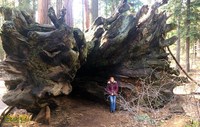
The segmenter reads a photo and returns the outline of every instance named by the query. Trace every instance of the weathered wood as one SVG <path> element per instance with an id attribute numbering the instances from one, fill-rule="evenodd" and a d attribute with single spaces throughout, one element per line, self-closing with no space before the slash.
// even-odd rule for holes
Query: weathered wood
<path id="1" fill-rule="evenodd" d="M 35 119 L 35 121 L 39 123 L 43 123 L 49 125 L 50 123 L 50 117 L 51 117 L 50 113 L 50 109 L 47 105 L 46 107 L 42 108 L 40 112 L 38 114 Z"/>
<path id="2" fill-rule="evenodd" d="M 62 27 L 62 25 L 66 25 L 65 22 L 65 18 L 66 10 L 64 7 L 61 11 L 61 14 L 59 16 L 59 20 L 57 17 L 53 8 L 51 6 L 48 11 L 48 15 L 52 22 L 56 28 Z"/>
<path id="3" fill-rule="evenodd" d="M 165 40 L 164 41 L 159 43 L 160 47 L 167 47 L 173 44 L 177 41 L 178 38 L 175 36 L 174 36 L 170 38 Z"/>

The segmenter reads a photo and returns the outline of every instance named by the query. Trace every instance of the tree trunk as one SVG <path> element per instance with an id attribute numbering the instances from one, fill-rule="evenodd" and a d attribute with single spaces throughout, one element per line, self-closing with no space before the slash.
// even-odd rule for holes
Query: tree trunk
<path id="1" fill-rule="evenodd" d="M 48 9 L 50 2 L 50 0 L 38 0 L 38 22 L 41 24 L 49 24 L 50 22 L 50 20 L 48 18 Z"/>
<path id="2" fill-rule="evenodd" d="M 180 62 L 180 40 L 181 38 L 180 33 L 181 35 L 180 30 L 180 15 L 178 18 L 178 26 L 177 30 L 178 34 L 178 39 L 176 45 L 177 43 L 176 48 L 176 59 L 179 64 Z M 176 63 L 176 69 L 179 69 L 179 67 Z"/>
<path id="3" fill-rule="evenodd" d="M 197 41 L 195 41 L 194 44 L 193 48 L 194 46 L 193 50 L 194 49 L 193 53 L 194 51 L 194 58 L 196 61 L 197 55 Z"/>
<path id="4" fill-rule="evenodd" d="M 73 0 L 65 0 L 64 2 L 64 6 L 66 9 L 66 13 L 65 20 L 67 25 L 71 27 L 73 27 L 73 13 L 72 8 L 73 4 Z"/>
<path id="5" fill-rule="evenodd" d="M 82 6 L 82 31 L 85 31 L 85 0 L 82 0 L 82 4 L 81 2 Z"/>
<path id="6" fill-rule="evenodd" d="M 91 3 L 91 20 L 93 23 L 98 16 L 98 0 L 92 0 Z"/>
<path id="7" fill-rule="evenodd" d="M 84 5 L 85 3 L 85 24 L 87 31 L 89 29 L 90 25 L 90 14 L 89 16 L 90 12 L 89 5 L 89 1 L 87 0 L 83 0 L 85 1 Z"/>
<path id="8" fill-rule="evenodd" d="M 197 42 L 197 57 L 200 57 L 200 39 L 198 39 Z"/>
<path id="9" fill-rule="evenodd" d="M 36 10 L 37 12 L 36 5 L 36 0 L 31 1 L 33 2 L 33 7 L 32 5 L 33 13 L 33 18 L 35 22 L 36 19 Z"/>
<path id="10" fill-rule="evenodd" d="M 173 24 L 166 24 L 167 16 L 164 12 L 157 13 L 157 8 L 165 3 L 156 3 L 149 14 L 145 19 L 141 20 L 143 16 L 149 11 L 148 6 L 143 6 L 135 16 L 131 14 L 126 13 L 128 4 L 124 3 L 114 15 L 109 18 L 98 17 L 91 28 L 84 34 L 78 29 L 74 29 L 65 24 L 65 9 L 63 9 L 60 18 L 58 19 L 53 8 L 49 8 L 48 15 L 54 25 L 53 27 L 42 25 L 38 25 L 27 15 L 22 11 L 12 10 L 15 12 L 10 21 L 4 23 L 2 30 L 2 39 L 3 47 L 7 55 L 3 65 L 4 69 L 10 78 L 5 77 L 5 81 L 8 91 L 3 97 L 3 101 L 8 105 L 15 106 L 27 109 L 32 112 L 38 113 L 40 109 L 48 106 L 51 108 L 57 105 L 56 96 L 63 95 L 68 95 L 72 90 L 78 92 L 88 93 L 99 98 L 104 98 L 104 90 L 109 76 L 115 76 L 119 83 L 120 91 L 119 96 L 124 97 L 118 100 L 126 100 L 133 104 L 140 104 L 143 106 L 150 106 L 156 108 L 164 106 L 173 96 L 172 88 L 178 83 L 176 80 L 180 80 L 177 72 L 170 67 L 168 57 L 165 48 L 173 44 L 178 38 L 174 36 L 165 40 L 165 34 L 175 28 Z"/>
<path id="11" fill-rule="evenodd" d="M 186 71 L 189 72 L 190 70 L 190 0 L 187 0 L 187 11 L 186 26 L 187 27 L 186 34 Z"/>
<path id="12" fill-rule="evenodd" d="M 180 16 L 181 12 L 182 4 L 182 0 L 180 1 L 180 5 L 178 9 L 179 11 L 178 10 L 179 15 L 178 13 L 178 18 L 177 25 L 178 23 L 177 31 L 178 39 L 176 43 L 177 44 L 176 47 L 176 59 L 179 64 L 180 62 L 180 52 L 181 46 L 180 48 L 181 34 L 181 14 Z M 176 69 L 179 69 L 179 67 L 176 63 Z"/>

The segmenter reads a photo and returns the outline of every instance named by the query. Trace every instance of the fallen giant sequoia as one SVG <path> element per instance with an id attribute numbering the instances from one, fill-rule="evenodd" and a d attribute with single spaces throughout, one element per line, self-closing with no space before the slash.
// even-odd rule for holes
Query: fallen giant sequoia
<path id="1" fill-rule="evenodd" d="M 84 33 L 77 29 L 72 28 L 66 25 L 64 21 L 65 10 L 62 10 L 60 18 L 56 17 L 54 10 L 50 8 L 48 14 L 54 26 L 48 26 L 35 23 L 31 17 L 25 11 L 11 10 L 5 12 L 13 15 L 3 24 L 2 31 L 2 39 L 3 47 L 7 55 L 3 65 L 4 70 L 6 71 L 9 78 L 4 78 L 8 91 L 3 97 L 3 101 L 8 105 L 26 109 L 31 112 L 37 112 L 42 108 L 48 106 L 52 107 L 56 105 L 56 101 L 55 97 L 63 94 L 68 95 L 74 89 L 82 92 L 86 92 L 104 99 L 104 87 L 109 76 L 115 76 L 119 82 L 121 89 L 121 95 L 128 101 L 135 103 L 140 103 L 145 106 L 161 107 L 168 102 L 173 95 L 172 90 L 176 83 L 174 79 L 177 72 L 172 69 L 169 64 L 168 55 L 165 50 L 165 47 L 169 46 L 175 42 L 177 38 L 175 36 L 165 40 L 166 33 L 174 28 L 174 24 L 166 24 L 167 17 L 165 12 L 158 13 L 158 7 L 166 3 L 166 0 L 161 3 L 155 3 L 149 10 L 148 6 L 143 6 L 136 15 L 128 13 L 130 6 L 127 2 L 122 3 L 117 12 L 112 17 L 108 18 L 98 17 L 94 23 L 88 31 Z M 142 98 L 138 99 L 142 94 Z"/>

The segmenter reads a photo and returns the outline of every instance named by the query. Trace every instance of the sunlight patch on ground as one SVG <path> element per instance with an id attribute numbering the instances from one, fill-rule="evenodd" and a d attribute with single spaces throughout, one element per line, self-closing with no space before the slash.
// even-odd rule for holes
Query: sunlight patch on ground
<path id="1" fill-rule="evenodd" d="M 196 84 L 185 84 L 181 86 L 177 86 L 173 89 L 173 93 L 177 95 L 188 95 L 197 99 L 200 99 L 200 87 Z"/>
<path id="2" fill-rule="evenodd" d="M 171 120 L 168 121 L 162 125 L 160 126 L 163 127 L 185 127 L 186 124 L 189 119 L 187 117 L 183 116 L 173 116 Z"/>
<path id="3" fill-rule="evenodd" d="M 185 85 L 175 87 L 173 90 L 174 95 L 175 94 L 182 95 L 194 93 L 200 93 L 200 87 L 198 85 L 194 84 L 183 84 Z"/>

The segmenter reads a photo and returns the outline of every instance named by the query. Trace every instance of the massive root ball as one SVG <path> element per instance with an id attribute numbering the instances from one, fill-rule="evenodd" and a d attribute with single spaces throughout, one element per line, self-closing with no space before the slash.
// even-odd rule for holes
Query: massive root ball
<path id="1" fill-rule="evenodd" d="M 132 104 L 140 104 L 144 106 L 150 106 L 156 108 L 164 106 L 173 96 L 172 90 L 176 83 L 178 73 L 170 67 L 170 62 L 168 58 L 169 54 L 165 51 L 165 47 L 172 45 L 176 41 L 177 37 L 172 37 L 166 40 L 165 36 L 170 30 L 174 29 L 174 25 L 166 23 L 168 17 L 165 12 L 159 12 L 158 7 L 166 3 L 167 2 L 156 3 L 150 8 L 144 5 L 136 14 L 128 13 L 124 13 L 130 9 L 125 6 L 121 6 L 118 11 L 112 16 L 108 18 L 98 17 L 89 30 L 84 35 L 80 30 L 69 27 L 64 23 L 64 16 L 65 14 L 64 9 L 58 20 L 52 7 L 50 8 L 48 14 L 54 26 L 39 25 L 33 21 L 29 15 L 22 11 L 12 10 L 12 18 L 4 24 L 2 34 L 3 47 L 6 52 L 7 56 L 4 62 L 4 69 L 7 73 L 9 78 L 4 78 L 9 91 L 4 95 L 3 100 L 8 105 L 27 109 L 30 111 L 36 111 L 48 105 L 50 106 L 55 105 L 54 97 L 62 94 L 67 95 L 73 90 L 83 94 L 87 93 L 100 98 L 104 98 L 104 90 L 109 76 L 115 76 L 120 85 L 121 97 L 122 102 L 124 99 Z M 145 14 L 146 18 L 143 17 Z"/>
<path id="2" fill-rule="evenodd" d="M 4 62 L 4 69 L 9 74 L 9 78 L 5 80 L 5 84 L 8 88 L 8 92 L 3 96 L 3 100 L 7 105 L 16 106 L 21 108 L 30 109 L 30 111 L 37 110 L 47 105 L 54 103 L 51 97 L 61 95 L 61 94 L 68 95 L 72 90 L 71 82 L 74 78 L 78 69 L 79 69 L 84 62 L 86 58 L 86 46 L 83 33 L 79 29 L 75 29 L 71 28 L 64 24 L 58 29 L 52 26 L 42 26 L 36 23 L 25 15 L 23 11 L 12 10 L 12 19 L 5 22 L 2 28 L 2 33 L 3 47 L 7 55 L 6 59 Z"/>

